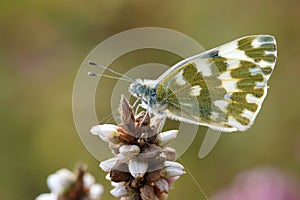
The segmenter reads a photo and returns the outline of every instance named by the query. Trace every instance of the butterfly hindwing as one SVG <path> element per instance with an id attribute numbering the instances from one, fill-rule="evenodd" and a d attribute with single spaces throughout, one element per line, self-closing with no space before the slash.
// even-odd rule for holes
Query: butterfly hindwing
<path id="1" fill-rule="evenodd" d="M 267 35 L 255 35 L 241 38 L 195 56 L 186 59 L 178 63 L 168 70 L 158 79 L 157 90 L 157 95 L 158 101 L 166 102 L 167 106 L 166 111 L 168 117 L 182 121 L 196 124 L 205 125 L 217 130 L 225 132 L 237 131 L 238 130 L 243 131 L 249 128 L 254 121 L 261 107 L 263 101 L 267 93 L 267 82 L 274 68 L 277 54 L 276 49 L 276 42 L 274 37 Z"/>

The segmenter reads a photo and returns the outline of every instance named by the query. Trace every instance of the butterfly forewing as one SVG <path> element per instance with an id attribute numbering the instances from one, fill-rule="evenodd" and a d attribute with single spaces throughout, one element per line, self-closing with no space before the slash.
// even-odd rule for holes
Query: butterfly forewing
<path id="1" fill-rule="evenodd" d="M 158 79 L 157 90 L 157 100 L 168 104 L 166 112 L 168 117 L 186 122 L 208 126 L 214 129 L 229 132 L 238 130 L 243 131 L 247 129 L 251 126 L 259 111 L 263 101 L 267 93 L 267 82 L 274 68 L 277 54 L 276 49 L 276 42 L 274 37 L 267 35 L 255 35 L 241 38 L 221 46 L 184 60 L 178 63 L 168 70 Z"/>

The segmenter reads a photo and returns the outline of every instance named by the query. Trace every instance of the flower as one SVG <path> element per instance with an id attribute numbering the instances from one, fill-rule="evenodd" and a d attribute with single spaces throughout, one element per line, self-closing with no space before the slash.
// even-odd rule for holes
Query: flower
<path id="1" fill-rule="evenodd" d="M 165 174 L 166 172 L 165 177 L 171 178 L 173 177 L 177 177 L 184 174 L 185 172 L 184 168 L 180 163 L 169 161 L 165 161 L 164 166 L 165 172 Z"/>
<path id="2" fill-rule="evenodd" d="M 87 173 L 84 167 L 80 166 L 77 173 L 74 173 L 69 170 L 64 168 L 59 170 L 53 174 L 49 175 L 47 179 L 47 184 L 51 192 L 52 193 L 45 193 L 38 196 L 35 200 L 62 200 L 67 199 L 90 200 L 99 200 L 104 190 L 102 185 L 95 183 L 95 179 L 91 174 Z"/>
<path id="3" fill-rule="evenodd" d="M 50 190 L 53 194 L 59 195 L 63 194 L 66 190 L 70 189 L 70 188 L 74 182 L 75 182 L 76 178 L 75 174 L 68 170 L 69 169 L 61 169 L 57 171 L 57 172 L 48 176 L 47 180 L 47 184 Z"/>
<path id="4" fill-rule="evenodd" d="M 99 166 L 103 171 L 108 172 L 107 178 L 112 184 L 113 188 L 110 192 L 112 195 L 123 200 L 135 199 L 152 200 L 152 199 L 161 200 L 167 199 L 169 189 L 178 178 L 185 173 L 184 167 L 179 163 L 175 162 L 176 152 L 173 148 L 166 146 L 177 137 L 178 131 L 172 130 L 160 133 L 161 125 L 161 119 L 155 117 L 151 119 L 147 113 L 142 112 L 135 117 L 131 107 L 125 97 L 122 97 L 121 104 L 121 113 L 122 123 L 117 126 L 108 124 L 93 126 L 90 131 L 92 134 L 97 135 L 104 141 L 108 143 L 114 155 L 114 157 L 101 162 Z"/>
<path id="5" fill-rule="evenodd" d="M 171 131 L 167 131 L 159 134 L 158 133 L 157 140 L 156 144 L 162 147 L 163 147 L 167 146 L 170 142 L 176 138 L 178 133 L 178 130 L 169 130 Z"/>
<path id="6" fill-rule="evenodd" d="M 90 131 L 92 134 L 97 135 L 104 141 L 107 142 L 113 142 L 114 136 L 116 136 L 117 130 L 116 131 L 117 126 L 110 124 L 103 124 L 105 125 L 101 125 L 93 126 Z"/>
<path id="7" fill-rule="evenodd" d="M 56 194 L 52 193 L 44 193 L 46 194 L 42 194 L 37 197 L 36 200 L 57 200 L 58 198 L 58 196 Z"/>
<path id="8" fill-rule="evenodd" d="M 287 176 L 283 173 L 275 168 L 267 167 L 262 167 L 241 173 L 233 182 L 228 188 L 222 190 L 211 197 L 210 200 L 266 200 L 299 200 L 300 196 L 299 187 L 295 180 Z"/>

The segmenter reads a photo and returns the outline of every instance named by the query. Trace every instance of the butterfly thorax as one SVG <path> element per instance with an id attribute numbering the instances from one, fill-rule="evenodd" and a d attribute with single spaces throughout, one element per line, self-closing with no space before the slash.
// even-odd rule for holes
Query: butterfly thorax
<path id="1" fill-rule="evenodd" d="M 160 115 L 165 115 L 164 111 L 167 105 L 165 104 L 157 98 L 156 89 L 157 81 L 153 80 L 144 80 L 138 79 L 134 81 L 136 82 L 131 83 L 129 87 L 129 92 L 135 97 L 141 100 L 142 102 L 142 107 L 149 110 L 152 113 Z"/>

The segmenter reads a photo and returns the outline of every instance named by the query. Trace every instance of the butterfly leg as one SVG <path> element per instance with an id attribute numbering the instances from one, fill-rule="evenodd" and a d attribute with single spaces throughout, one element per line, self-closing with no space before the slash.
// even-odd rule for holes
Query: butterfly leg
<path id="1" fill-rule="evenodd" d="M 161 118 L 161 123 L 160 121 L 158 132 L 161 132 L 164 125 L 165 125 L 167 117 L 166 113 L 165 116 L 164 114 Z"/>
<path id="2" fill-rule="evenodd" d="M 143 118 L 141 124 L 140 122 L 140 126 L 145 120 L 148 114 L 151 119 L 150 109 L 150 105 L 149 107 L 150 100 L 148 100 L 147 105 L 148 105 L 146 111 L 146 112 Z M 137 105 L 139 106 L 143 105 L 141 104 Z"/>
<path id="3" fill-rule="evenodd" d="M 138 113 L 138 111 L 141 106 L 142 108 L 142 104 L 138 104 L 135 110 L 135 117 Z"/>
<path id="4" fill-rule="evenodd" d="M 139 97 L 138 99 L 135 99 L 137 100 L 133 103 L 132 107 L 134 108 L 136 105 L 138 101 L 140 101 Z"/>

